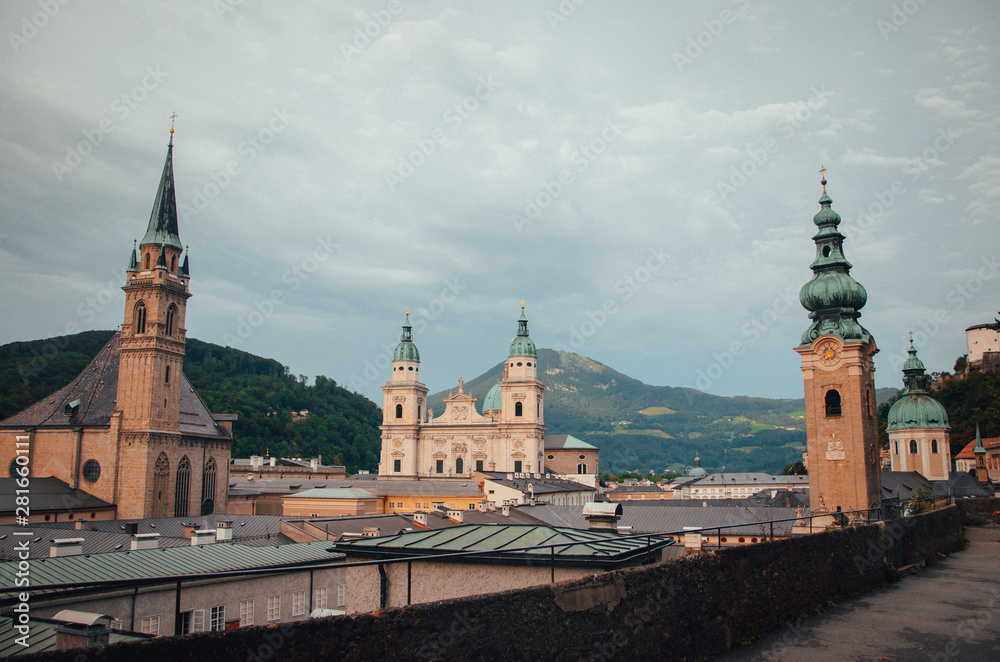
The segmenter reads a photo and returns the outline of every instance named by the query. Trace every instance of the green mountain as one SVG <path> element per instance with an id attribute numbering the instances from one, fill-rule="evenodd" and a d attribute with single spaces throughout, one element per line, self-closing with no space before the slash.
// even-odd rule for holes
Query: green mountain
<path id="1" fill-rule="evenodd" d="M 364 397 L 338 386 L 335 381 L 318 375 L 313 385 L 308 385 L 305 377 L 291 375 L 287 367 L 276 361 L 259 357 L 242 351 L 189 338 L 186 343 L 184 373 L 213 412 L 239 414 L 234 426 L 234 458 L 266 453 L 289 457 L 312 457 L 322 455 L 326 464 L 345 465 L 349 473 L 360 469 L 376 470 L 380 449 L 381 408 Z M 75 378 L 111 337 L 113 331 L 92 331 L 73 335 L 0 346 L 0 419 L 12 415 L 62 387 Z M 307 410 L 305 416 L 291 414 Z"/>
<path id="2" fill-rule="evenodd" d="M 696 451 L 700 454 L 703 466 L 710 470 L 725 466 L 728 471 L 768 471 L 776 473 L 784 466 L 800 459 L 806 441 L 803 399 L 783 400 L 747 397 L 725 397 L 708 394 L 689 388 L 648 385 L 590 359 L 567 352 L 539 349 L 540 378 L 545 386 L 545 420 L 548 433 L 573 435 L 601 448 L 601 470 L 610 472 L 679 470 L 692 465 Z M 465 391 L 481 399 L 502 374 L 503 362 L 465 384 Z M 428 405 L 441 413 L 446 392 L 429 395 Z"/>

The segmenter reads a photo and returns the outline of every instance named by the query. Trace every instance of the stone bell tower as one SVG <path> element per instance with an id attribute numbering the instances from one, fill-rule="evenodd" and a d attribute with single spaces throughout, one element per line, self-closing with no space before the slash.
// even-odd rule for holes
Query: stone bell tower
<path id="1" fill-rule="evenodd" d="M 881 501 L 881 479 L 876 416 L 873 356 L 878 350 L 872 335 L 857 322 L 868 297 L 865 289 L 849 275 L 851 265 L 843 254 L 844 236 L 837 230 L 842 218 L 831 207 L 832 201 L 826 192 L 824 175 L 820 211 L 813 220 L 819 230 L 813 239 L 818 249 L 811 267 L 814 277 L 800 289 L 800 301 L 812 321 L 795 350 L 801 357 L 804 383 L 809 465 L 810 505 L 813 513 L 859 510 L 880 506 Z"/>

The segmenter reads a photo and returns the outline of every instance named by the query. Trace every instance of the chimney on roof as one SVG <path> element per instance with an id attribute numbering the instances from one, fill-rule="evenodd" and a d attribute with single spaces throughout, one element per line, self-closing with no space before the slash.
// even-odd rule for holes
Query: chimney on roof
<path id="1" fill-rule="evenodd" d="M 196 530 L 191 537 L 191 545 L 194 546 L 210 544 L 214 543 L 216 540 L 216 529 L 206 529 L 204 530 Z"/>
<path id="2" fill-rule="evenodd" d="M 55 627 L 56 637 L 54 650 L 67 650 L 85 648 L 99 648 L 108 645 L 112 616 L 69 610 L 62 610 L 51 619 L 60 623 Z"/>
<path id="3" fill-rule="evenodd" d="M 272 467 L 276 467 L 276 462 L 277 458 L 272 456 L 271 458 L 270 456 L 270 466 Z"/>
<path id="4" fill-rule="evenodd" d="M 84 538 L 67 538 L 65 539 L 55 539 L 51 541 L 49 556 L 51 558 L 63 557 L 83 554 L 82 553 Z"/>
<path id="5" fill-rule="evenodd" d="M 501 510 L 502 515 L 505 517 L 509 517 L 510 515 L 510 505 L 508 504 L 503 504 Z"/>
<path id="6" fill-rule="evenodd" d="M 415 512 L 413 516 L 413 520 L 417 523 L 426 526 L 428 519 L 428 514 L 424 512 Z"/>
<path id="7" fill-rule="evenodd" d="M 365 527 L 363 530 L 363 537 L 380 537 L 380 528 L 376 527 Z"/>
<path id="8" fill-rule="evenodd" d="M 262 456 L 251 456 L 250 460 L 251 468 L 256 469 L 262 466 L 263 460 Z"/>
<path id="9" fill-rule="evenodd" d="M 684 541 L 685 551 L 688 553 L 695 553 L 701 550 L 702 544 L 702 533 L 700 527 L 685 526 Z"/>
<path id="10" fill-rule="evenodd" d="M 74 529 L 77 530 L 84 530 L 85 526 L 85 524 L 84 520 L 76 520 L 74 524 Z"/>
<path id="11" fill-rule="evenodd" d="M 464 523 L 464 513 L 460 510 L 454 509 L 447 511 L 447 516 L 452 519 L 460 523 Z"/>
<path id="12" fill-rule="evenodd" d="M 158 548 L 158 540 L 162 535 L 159 533 L 146 533 L 144 534 L 133 534 L 130 543 L 130 549 L 133 551 L 148 549 L 154 549 Z"/>
<path id="13" fill-rule="evenodd" d="M 129 535 L 134 535 L 138 533 L 138 522 L 127 522 L 124 526 L 125 533 Z"/>
<path id="14" fill-rule="evenodd" d="M 184 537 L 190 539 L 198 529 L 198 525 L 189 523 L 183 523 Z"/>
<path id="15" fill-rule="evenodd" d="M 594 530 L 618 532 L 618 522 L 623 514 L 623 510 L 620 503 L 612 502 L 590 502 L 585 505 L 583 509 L 583 514 L 588 523 L 588 530 Z"/>
<path id="16" fill-rule="evenodd" d="M 217 526 L 215 532 L 217 541 L 225 541 L 232 540 L 233 534 L 232 522 L 225 521 L 217 521 Z"/>
<path id="17" fill-rule="evenodd" d="M 479 512 L 483 512 L 483 513 L 487 512 L 488 508 L 487 504 L 485 501 L 481 501 L 476 504 L 476 510 Z"/>

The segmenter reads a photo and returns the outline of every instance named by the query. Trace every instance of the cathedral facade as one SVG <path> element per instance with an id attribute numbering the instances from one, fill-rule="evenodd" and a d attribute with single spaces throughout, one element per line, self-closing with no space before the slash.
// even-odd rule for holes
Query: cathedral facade
<path id="1" fill-rule="evenodd" d="M 384 385 L 382 444 L 379 475 L 387 479 L 445 478 L 471 478 L 476 470 L 515 473 L 543 472 L 545 443 L 543 385 L 538 378 L 537 351 L 528 334 L 527 322 L 522 305 L 517 334 L 511 343 L 500 382 L 492 387 L 483 400 L 481 409 L 477 408 L 478 399 L 466 394 L 460 379 L 458 392 L 445 399 L 445 411 L 437 418 L 427 406 L 427 388 L 419 379 L 420 356 L 412 337 L 412 330 L 407 317 L 400 342 L 393 353 L 392 380 Z"/>
<path id="2" fill-rule="evenodd" d="M 172 161 L 172 135 L 146 234 L 131 255 L 126 277 L 124 319 L 120 329 L 76 379 L 62 389 L 0 423 L 0 466 L 9 468 L 10 476 L 22 476 L 21 467 L 28 466 L 29 476 L 50 476 L 115 505 L 119 519 L 182 516 L 225 512 L 234 415 L 213 415 L 183 374 L 186 303 L 189 297 L 189 262 L 179 238 Z"/>

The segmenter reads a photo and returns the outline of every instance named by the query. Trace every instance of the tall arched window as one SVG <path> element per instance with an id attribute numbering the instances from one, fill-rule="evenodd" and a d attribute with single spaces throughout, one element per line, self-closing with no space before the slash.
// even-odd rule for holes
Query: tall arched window
<path id="1" fill-rule="evenodd" d="M 875 412 L 874 411 L 872 396 L 872 392 L 870 388 L 866 390 L 866 411 L 869 417 L 873 417 Z"/>
<path id="2" fill-rule="evenodd" d="M 149 269 L 150 259 L 150 254 L 147 252 L 144 256 L 144 269 L 147 270 Z"/>
<path id="3" fill-rule="evenodd" d="M 172 272 L 176 271 L 175 270 L 175 264 L 176 256 L 171 256 L 170 261 L 170 265 L 169 270 Z"/>
<path id="4" fill-rule="evenodd" d="M 399 419 L 402 418 L 403 414 L 403 409 L 401 404 L 396 404 L 395 409 L 395 418 Z"/>
<path id="5" fill-rule="evenodd" d="M 935 438 L 933 441 L 932 439 L 931 449 L 931 453 L 935 454 L 939 453 L 939 449 L 938 442 Z"/>
<path id="6" fill-rule="evenodd" d="M 214 512 L 214 504 L 216 484 L 217 465 L 214 458 L 210 458 L 203 471 L 202 484 L 202 502 L 201 515 L 207 515 Z"/>
<path id="7" fill-rule="evenodd" d="M 841 403 L 841 397 L 839 391 L 832 389 L 826 393 L 825 402 L 826 416 L 840 416 L 842 412 Z"/>
<path id="8" fill-rule="evenodd" d="M 464 462 L 463 458 L 456 458 L 456 474 L 460 474 L 464 473 Z"/>
<path id="9" fill-rule="evenodd" d="M 895 451 L 894 449 L 895 454 L 899 455 L 898 440 L 897 440 L 893 442 Z"/>
<path id="10" fill-rule="evenodd" d="M 153 508 L 153 517 L 165 517 L 169 516 L 169 511 L 167 511 L 168 496 L 167 492 L 168 486 L 169 466 L 169 462 L 165 453 L 161 452 L 156 461 L 154 467 L 153 496 L 154 501 Z"/>
<path id="11" fill-rule="evenodd" d="M 169 384 L 170 376 L 170 367 L 169 365 L 165 367 L 165 384 Z"/>
<path id="12" fill-rule="evenodd" d="M 523 409 L 522 402 L 519 401 L 515 403 L 515 416 L 517 417 L 521 417 Z"/>
<path id="13" fill-rule="evenodd" d="M 134 322 L 134 334 L 141 334 L 145 333 L 146 321 L 146 308 L 144 302 L 140 300 L 135 306 L 133 318 Z"/>
<path id="14" fill-rule="evenodd" d="M 167 310 L 166 323 L 166 336 L 173 336 L 174 332 L 174 324 L 175 316 L 177 309 L 175 305 L 171 304 Z"/>
<path id="15" fill-rule="evenodd" d="M 916 454 L 918 451 L 917 443 L 916 440 L 911 439 L 909 443 L 909 452 L 912 454 Z"/>
<path id="16" fill-rule="evenodd" d="M 188 515 L 188 506 L 190 483 L 190 462 L 185 455 L 179 462 L 176 476 L 175 487 L 174 517 L 184 517 Z"/>

